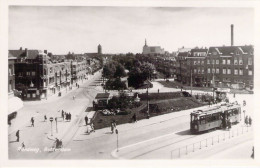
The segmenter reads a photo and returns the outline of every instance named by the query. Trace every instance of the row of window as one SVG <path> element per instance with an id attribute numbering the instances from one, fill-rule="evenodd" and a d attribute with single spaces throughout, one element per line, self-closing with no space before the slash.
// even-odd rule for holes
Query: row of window
<path id="1" fill-rule="evenodd" d="M 208 74 L 211 73 L 215 74 L 214 73 L 218 74 L 220 73 L 220 69 L 218 68 L 214 69 L 216 68 L 208 68 L 207 71 Z M 242 75 L 244 74 L 243 71 L 244 73 L 243 69 L 234 69 L 234 75 Z M 222 70 L 222 74 L 226 74 L 231 75 L 231 69 L 229 68 L 225 69 L 227 68 L 223 68 Z M 248 75 L 251 75 L 249 76 L 253 75 L 253 71 L 249 69 L 248 71 Z M 197 69 L 194 69 L 194 73 L 198 72 L 197 71 Z M 198 71 L 199 73 L 199 68 Z"/>
<path id="2" fill-rule="evenodd" d="M 207 64 L 220 64 L 220 62 L 217 58 L 216 60 L 212 59 L 213 60 L 208 59 L 207 62 Z M 235 57 L 234 61 L 234 65 L 243 65 L 243 61 L 241 57 L 241 59 L 236 59 Z M 231 64 L 231 60 L 229 59 L 223 59 L 222 62 L 222 64 L 226 65 L 225 64 L 229 65 Z M 193 61 L 193 64 L 196 65 L 200 64 L 204 64 L 204 60 L 198 60 L 196 61 L 197 60 Z M 252 65 L 253 63 L 253 62 L 252 58 L 248 58 L 248 65 Z"/>

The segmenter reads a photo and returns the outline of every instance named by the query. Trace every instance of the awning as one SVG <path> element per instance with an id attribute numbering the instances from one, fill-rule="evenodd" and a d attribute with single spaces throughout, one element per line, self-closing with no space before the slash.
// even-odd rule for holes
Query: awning
<path id="1" fill-rule="evenodd" d="M 8 114 L 9 114 L 18 110 L 22 108 L 23 106 L 23 102 L 20 98 L 16 97 L 11 97 L 13 98 L 8 99 Z"/>

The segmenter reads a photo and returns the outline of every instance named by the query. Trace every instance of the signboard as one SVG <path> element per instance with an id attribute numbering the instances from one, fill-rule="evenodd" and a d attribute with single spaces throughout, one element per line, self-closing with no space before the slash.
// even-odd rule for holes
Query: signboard
<path id="1" fill-rule="evenodd" d="M 50 122 L 54 121 L 53 120 L 53 117 L 50 117 Z"/>
<path id="2" fill-rule="evenodd" d="M 221 92 L 225 92 L 229 93 L 230 91 L 230 89 L 228 88 L 216 88 L 218 89 L 215 91 Z"/>

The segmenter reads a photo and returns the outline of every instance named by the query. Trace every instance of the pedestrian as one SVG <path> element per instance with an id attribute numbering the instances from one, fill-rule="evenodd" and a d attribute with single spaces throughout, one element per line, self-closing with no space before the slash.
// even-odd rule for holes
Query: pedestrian
<path id="1" fill-rule="evenodd" d="M 235 98 L 236 94 L 234 93 L 233 97 Z"/>
<path id="2" fill-rule="evenodd" d="M 65 119 L 67 122 L 68 118 L 68 115 L 65 111 Z"/>
<path id="3" fill-rule="evenodd" d="M 34 127 L 34 118 L 32 116 L 31 121 L 31 126 Z"/>
<path id="4" fill-rule="evenodd" d="M 113 120 L 113 127 L 116 128 L 116 122 L 117 121 Z"/>
<path id="5" fill-rule="evenodd" d="M 112 121 L 111 123 L 111 129 L 112 135 L 114 132 L 114 125 Z"/>
<path id="6" fill-rule="evenodd" d="M 252 122 L 252 119 L 249 115 L 249 120 L 248 118 L 249 122 L 249 126 L 251 126 Z"/>
<path id="7" fill-rule="evenodd" d="M 69 115 L 69 121 L 71 121 L 71 113 L 67 114 Z"/>
<path id="8" fill-rule="evenodd" d="M 79 89 L 79 84 L 78 87 Z"/>
<path id="9" fill-rule="evenodd" d="M 19 142 L 20 134 L 20 130 L 17 130 L 16 134 L 17 140 L 17 142 Z"/>
<path id="10" fill-rule="evenodd" d="M 158 92 L 159 94 L 159 90 L 158 88 Z"/>
<path id="11" fill-rule="evenodd" d="M 253 145 L 252 151 L 251 158 L 254 159 L 254 147 Z"/>
<path id="12" fill-rule="evenodd" d="M 248 116 L 246 116 L 245 121 L 246 127 L 248 124 Z"/>
<path id="13" fill-rule="evenodd" d="M 86 114 L 85 119 L 85 123 L 87 126 L 88 122 L 88 118 Z"/>
<path id="14" fill-rule="evenodd" d="M 46 122 L 47 118 L 46 114 L 45 116 L 44 114 L 44 122 Z"/>
<path id="15" fill-rule="evenodd" d="M 78 84 L 76 82 L 76 88 Z"/>
<path id="16" fill-rule="evenodd" d="M 136 113 L 135 113 L 132 118 L 133 118 L 133 122 L 137 122 Z"/>
<path id="17" fill-rule="evenodd" d="M 93 132 L 95 132 L 94 125 L 92 121 L 91 126 L 91 128 Z"/>
<path id="18" fill-rule="evenodd" d="M 23 141 L 22 144 L 21 149 L 25 149 L 25 145 Z"/>

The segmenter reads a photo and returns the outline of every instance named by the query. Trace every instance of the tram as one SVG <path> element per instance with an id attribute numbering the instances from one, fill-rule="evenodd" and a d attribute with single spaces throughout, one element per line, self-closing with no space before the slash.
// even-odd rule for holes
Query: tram
<path id="1" fill-rule="evenodd" d="M 229 120 L 231 124 L 235 124 L 240 122 L 241 120 L 241 106 L 236 102 L 232 103 L 226 103 L 222 104 L 219 106 L 211 107 L 206 109 L 194 111 L 190 114 L 190 129 L 191 133 L 198 133 L 206 131 L 213 129 L 222 128 L 226 128 Z"/>

